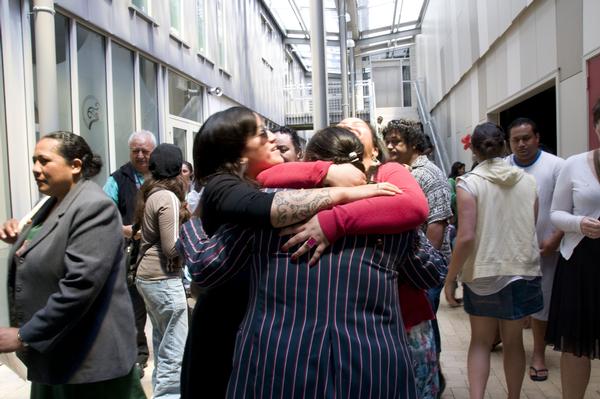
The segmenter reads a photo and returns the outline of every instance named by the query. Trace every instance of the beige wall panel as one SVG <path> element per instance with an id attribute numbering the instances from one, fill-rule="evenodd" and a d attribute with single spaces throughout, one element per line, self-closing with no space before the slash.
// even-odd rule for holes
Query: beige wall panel
<path id="1" fill-rule="evenodd" d="M 498 0 L 498 12 L 496 18 L 498 18 L 499 31 L 497 37 L 500 37 L 506 30 L 510 28 L 513 19 L 511 16 L 511 5 L 509 1 L 503 0 Z"/>
<path id="2" fill-rule="evenodd" d="M 457 65 L 456 66 L 457 73 L 459 78 L 463 73 L 469 69 L 473 62 L 472 55 L 470 26 L 469 9 L 468 11 L 469 2 L 465 1 L 458 2 L 458 7 L 456 17 L 457 32 L 456 39 L 458 50 L 458 57 L 455 57 Z"/>
<path id="3" fill-rule="evenodd" d="M 508 66 L 507 53 L 507 43 L 505 40 L 501 40 L 498 44 L 495 51 L 496 54 L 495 61 L 497 64 L 497 72 L 495 77 L 496 87 L 496 100 L 494 104 L 498 103 L 504 99 L 508 96 L 508 85 L 507 78 L 508 74 L 507 70 Z"/>
<path id="4" fill-rule="evenodd" d="M 450 5 L 449 14 L 452 22 L 449 26 L 449 34 L 448 38 L 451 43 L 452 55 L 449 64 L 451 64 L 451 76 L 450 82 L 456 82 L 460 77 L 460 60 L 467 55 L 465 51 L 466 46 L 462 45 L 463 41 L 459 37 L 459 32 L 461 24 L 459 17 L 459 9 L 464 1 L 454 0 L 447 3 Z"/>
<path id="5" fill-rule="evenodd" d="M 514 20 L 519 13 L 527 6 L 527 4 L 526 0 L 510 0 L 510 6 L 511 20 Z"/>
<path id="6" fill-rule="evenodd" d="M 479 34 L 479 56 L 481 57 L 489 48 L 490 44 L 488 31 L 490 30 L 488 19 L 488 1 L 477 1 L 477 27 Z"/>
<path id="7" fill-rule="evenodd" d="M 497 78 L 499 71 L 500 66 L 497 61 L 497 55 L 495 51 L 491 51 L 487 56 L 485 60 L 487 75 L 486 74 L 487 89 L 486 110 L 488 109 L 498 102 Z"/>
<path id="8" fill-rule="evenodd" d="M 537 51 L 535 19 L 535 16 L 530 13 L 523 18 L 522 18 L 518 28 L 519 32 L 521 69 L 521 87 L 525 87 L 534 83 L 537 79 Z"/>
<path id="9" fill-rule="evenodd" d="M 556 37 L 557 33 L 556 28 L 556 5 L 555 1 L 547 0 L 541 0 L 536 3 L 535 12 L 536 39 L 537 59 L 537 78 L 539 79 L 557 69 L 557 48 Z"/>
<path id="10" fill-rule="evenodd" d="M 488 90 L 487 79 L 487 63 L 483 62 L 478 65 L 476 73 L 477 73 L 478 95 L 478 109 L 479 113 L 478 116 L 479 120 L 484 120 L 487 115 L 487 106 L 486 108 L 487 100 L 487 94 Z"/>
<path id="11" fill-rule="evenodd" d="M 521 66 L 522 62 L 520 48 L 519 35 L 518 30 L 513 29 L 507 32 L 506 38 L 507 60 L 507 92 L 512 94 L 518 92 L 521 88 Z M 524 62 L 530 62 L 527 58 Z"/>
<path id="12" fill-rule="evenodd" d="M 557 51 L 557 64 L 560 68 L 560 80 L 566 79 L 582 71 L 583 39 L 583 0 L 558 0 L 556 1 Z"/>
<path id="13" fill-rule="evenodd" d="M 565 158 L 571 155 L 586 151 L 588 147 L 587 112 L 586 85 L 586 75 L 582 72 L 561 82 L 559 86 L 558 97 L 559 97 L 558 110 L 559 127 L 558 132 L 558 155 Z"/>
<path id="14" fill-rule="evenodd" d="M 583 0 L 583 54 L 589 54 L 594 52 L 600 48 L 600 24 L 598 21 L 600 14 L 600 0 Z"/>

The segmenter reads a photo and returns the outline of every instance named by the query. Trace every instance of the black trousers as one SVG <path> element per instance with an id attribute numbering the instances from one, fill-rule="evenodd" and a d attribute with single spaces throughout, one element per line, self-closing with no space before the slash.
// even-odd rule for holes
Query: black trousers
<path id="1" fill-rule="evenodd" d="M 149 357 L 149 350 L 145 333 L 145 327 L 147 318 L 147 314 L 145 304 L 135 285 L 130 285 L 128 288 L 133 305 L 137 335 L 137 362 L 143 365 L 146 365 Z"/>

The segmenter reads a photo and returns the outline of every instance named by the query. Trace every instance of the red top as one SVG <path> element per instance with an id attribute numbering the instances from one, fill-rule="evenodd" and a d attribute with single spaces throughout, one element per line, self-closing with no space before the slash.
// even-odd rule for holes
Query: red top
<path id="1" fill-rule="evenodd" d="M 389 182 L 401 189 L 403 193 L 392 196 L 379 196 L 336 206 L 318 213 L 319 222 L 324 233 L 330 243 L 342 236 L 356 234 L 393 234 L 405 232 L 419 227 L 427 218 L 429 211 L 426 198 L 417 182 L 406 168 L 394 161 L 379 166 L 375 182 Z M 260 173 L 257 177 L 258 182 L 264 187 L 307 188 L 320 187 L 332 162 L 317 161 L 315 162 L 293 162 L 276 165 Z M 423 321 L 434 319 L 434 314 L 424 290 L 415 288 L 401 281 L 400 302 L 405 328 L 409 329 Z"/>

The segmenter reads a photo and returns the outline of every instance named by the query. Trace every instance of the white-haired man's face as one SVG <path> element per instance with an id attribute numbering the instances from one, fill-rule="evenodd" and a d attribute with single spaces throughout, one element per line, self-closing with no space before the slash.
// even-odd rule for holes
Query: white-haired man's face
<path id="1" fill-rule="evenodd" d="M 129 146 L 130 150 L 130 160 L 132 164 L 137 171 L 142 174 L 147 174 L 149 170 L 149 158 L 151 153 L 154 149 L 154 145 L 150 138 L 142 135 L 134 137 Z"/>

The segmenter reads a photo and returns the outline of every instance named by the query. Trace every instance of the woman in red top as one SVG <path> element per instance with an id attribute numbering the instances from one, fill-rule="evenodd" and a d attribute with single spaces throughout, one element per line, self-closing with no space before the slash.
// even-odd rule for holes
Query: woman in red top
<path id="1" fill-rule="evenodd" d="M 386 157 L 385 147 L 378 141 L 372 129 L 362 119 L 350 118 L 342 121 L 339 125 L 353 132 L 360 140 L 364 148 L 362 162 L 370 182 L 389 182 L 400 188 L 404 194 L 396 197 L 376 197 L 347 204 L 320 212 L 302 225 L 284 229 L 282 233 L 296 233 L 284 249 L 306 241 L 311 237 L 316 239 L 318 245 L 311 259 L 313 265 L 328 245 L 344 235 L 361 233 L 378 234 L 398 233 L 409 229 L 414 216 L 406 212 L 406 201 L 424 194 L 408 170 L 396 162 L 385 163 Z M 437 357 L 433 343 L 433 332 L 430 321 L 436 318 L 424 291 L 405 281 L 400 281 L 399 292 L 401 310 L 412 356 L 419 398 L 435 398 L 440 390 Z M 276 165 L 260 173 L 257 178 L 262 187 L 317 187 L 323 184 L 323 179 L 329 163 L 317 162 L 312 165 L 310 172 L 299 164 L 293 169 L 292 164 Z M 325 142 L 321 145 L 313 143 L 320 131 L 311 141 L 305 155 L 305 160 L 332 159 L 324 156 L 330 143 Z M 294 254 L 297 258 L 309 249 L 303 244 Z M 399 202 L 398 197 L 404 200 Z"/>
<path id="2" fill-rule="evenodd" d="M 361 392 L 370 397 L 420 397 L 415 390 L 412 368 L 403 333 L 395 328 L 402 325 L 395 285 L 399 274 L 420 287 L 438 284 L 443 268 L 423 261 L 422 254 L 415 256 L 411 247 L 413 234 L 381 235 L 389 217 L 345 217 L 347 212 L 376 207 L 373 203 L 342 211 L 330 221 L 334 231 L 344 231 L 343 236 L 326 251 L 317 267 L 306 268 L 307 257 L 303 256 L 297 266 L 288 265 L 287 256 L 281 254 L 279 236 L 270 229 L 245 229 L 226 227 L 207 241 L 198 234 L 200 227 L 197 222 L 184 226 L 181 242 L 194 280 L 207 287 L 223 282 L 245 269 L 251 269 L 251 299 L 238 335 L 233 374 L 229 382 L 228 397 L 262 396 L 303 397 L 312 392 L 322 398 L 336 391 L 340 397 L 355 397 Z M 312 145 L 323 139 L 326 148 L 343 149 L 332 156 L 316 151 L 314 155 L 339 162 L 350 162 L 363 170 L 362 159 L 363 147 L 353 134 L 344 129 L 330 128 L 316 134 L 307 150 L 311 153 Z M 422 201 L 423 193 L 412 188 L 417 185 L 407 171 L 398 165 L 391 164 L 375 172 L 382 178 L 396 179 L 407 189 L 395 199 L 414 196 L 414 202 Z M 372 231 L 369 235 L 354 235 L 356 228 Z M 296 164 L 292 169 L 307 168 L 308 164 Z M 324 217 L 326 227 L 332 214 Z M 386 254 L 393 254 L 394 261 L 390 261 Z M 389 215 L 394 219 L 401 219 L 401 215 Z M 307 179 L 305 174 L 295 184 Z M 385 297 L 391 300 L 385 304 L 381 302 Z M 377 218 L 383 221 L 377 229 Z"/>

